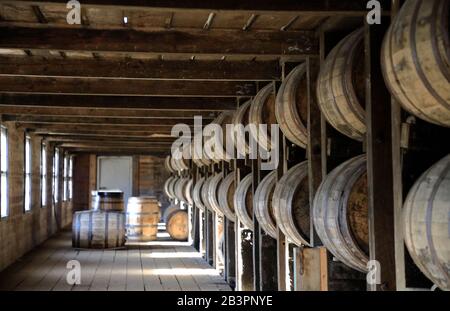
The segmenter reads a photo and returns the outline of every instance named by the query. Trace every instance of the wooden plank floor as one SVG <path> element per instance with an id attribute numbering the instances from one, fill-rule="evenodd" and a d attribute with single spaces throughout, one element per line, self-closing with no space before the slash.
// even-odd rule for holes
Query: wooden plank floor
<path id="1" fill-rule="evenodd" d="M 229 286 L 214 268 L 207 264 L 196 250 L 186 243 L 170 241 L 155 241 L 147 243 L 137 243 L 129 245 L 125 249 L 117 250 L 79 250 L 71 248 L 71 232 L 62 232 L 44 243 L 26 255 L 18 261 L 0 273 L 0 290 L 83 291 L 151 291 L 159 290 L 176 291 L 199 291 L 203 290 L 226 291 L 231 290 Z M 66 280 L 68 270 L 66 266 L 69 260 L 79 260 L 81 267 L 81 285 L 69 285 Z"/>

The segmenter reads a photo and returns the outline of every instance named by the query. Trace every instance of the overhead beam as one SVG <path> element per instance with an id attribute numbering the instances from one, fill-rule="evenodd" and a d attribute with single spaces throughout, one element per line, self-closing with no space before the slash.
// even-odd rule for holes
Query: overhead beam
<path id="1" fill-rule="evenodd" d="M 164 144 L 151 144 L 144 146 L 138 145 L 113 144 L 93 142 L 95 143 L 84 142 L 82 143 L 77 143 L 61 143 L 57 145 L 63 148 L 85 148 L 97 150 L 112 149 L 116 148 L 126 150 L 124 149 L 139 150 L 153 150 L 170 151 L 170 145 Z"/>
<path id="2" fill-rule="evenodd" d="M 157 60 L 119 59 L 115 60 L 107 59 L 56 59 L 46 60 L 41 57 L 34 56 L 26 57 L 8 57 L 2 56 L 0 60 L 0 76 L 32 76 L 41 77 L 104 78 L 127 79 L 140 79 L 149 80 L 156 79 L 189 80 L 254 81 L 265 81 L 280 80 L 281 70 L 278 62 L 274 61 L 199 61 Z"/>
<path id="3" fill-rule="evenodd" d="M 181 123 L 189 125 L 194 124 L 194 118 L 166 119 L 163 120 L 155 118 L 108 118 L 92 117 L 62 116 L 47 116 L 25 115 L 16 115 L 4 114 L 0 117 L 2 121 L 14 121 L 20 124 L 32 123 L 47 124 L 72 125 L 85 125 L 85 128 L 93 128 L 97 126 L 110 125 L 120 127 L 118 126 L 127 127 L 137 127 L 141 128 L 153 126 L 172 126 Z M 204 125 L 212 120 L 213 117 L 203 116 L 203 123 Z"/>
<path id="4" fill-rule="evenodd" d="M 119 156 L 142 155 L 149 155 L 161 157 L 164 157 L 170 154 L 171 151 L 154 149 L 155 150 L 141 150 L 119 149 L 115 148 L 109 149 L 98 150 L 86 148 L 65 148 L 64 150 L 71 154 L 94 154 L 106 156 L 110 155 L 111 156 Z"/>
<path id="5" fill-rule="evenodd" d="M 116 136 L 139 137 L 146 137 L 157 134 L 171 135 L 171 127 L 161 127 L 157 126 L 138 128 L 139 127 L 119 126 L 100 125 L 95 127 L 93 126 L 79 125 L 65 125 L 61 124 L 42 126 L 37 126 L 33 124 L 23 123 L 19 123 L 17 126 L 36 133 L 36 134 L 61 135 L 82 135 L 87 136 L 91 135 L 100 136 Z"/>
<path id="6" fill-rule="evenodd" d="M 191 110 L 200 111 L 213 111 L 232 110 L 236 108 L 236 98 L 218 98 L 196 97 L 159 97 L 137 96 L 102 96 L 80 95 L 31 94 L 0 94 L 0 105 L 11 106 L 27 106 L 50 107 L 79 107 L 102 108 L 125 109 L 162 110 L 168 110 L 187 111 Z"/>
<path id="7" fill-rule="evenodd" d="M 162 155 L 166 155 L 170 154 L 170 149 L 158 147 L 135 148 L 131 148 L 105 147 L 88 147 L 90 146 L 82 147 L 69 147 L 61 147 L 66 151 L 70 153 L 75 152 L 96 153 L 100 153 L 102 154 L 106 153 L 117 154 L 126 154 L 133 155 L 146 154 L 150 154 L 157 153 Z"/>
<path id="8" fill-rule="evenodd" d="M 207 1 L 185 0 L 158 0 L 154 1 L 134 0 L 128 0 L 125 2 L 121 0 L 82 0 L 82 7 L 101 7 L 110 8 L 161 11 L 172 12 L 178 10 L 215 11 L 244 11 L 269 13 L 276 12 L 313 14 L 317 15 L 330 14 L 359 15 L 367 14 L 366 5 L 366 1 L 356 0 L 348 0 L 344 1 L 340 0 L 280 0 L 276 1 L 270 0 L 261 0 L 257 1 L 249 0 L 227 0 Z M 19 1 L 4 0 L 5 3 L 23 3 L 39 5 L 40 4 L 53 4 L 57 3 L 65 7 L 65 1 L 57 0 Z M 390 0 L 380 0 L 385 11 L 390 9 Z"/>
<path id="9" fill-rule="evenodd" d="M 131 140 L 135 139 L 158 138 L 168 138 L 172 137 L 170 132 L 147 131 L 145 132 L 124 132 L 92 131 L 88 131 L 84 132 L 80 131 L 71 131 L 55 130 L 57 131 L 43 129 L 33 130 L 27 129 L 27 130 L 36 134 L 36 135 L 51 136 L 49 135 L 70 136 L 83 137 L 87 136 L 102 137 L 114 139 L 126 138 Z"/>
<path id="10" fill-rule="evenodd" d="M 11 27 L 5 26 L 0 28 L 0 48 L 38 49 L 66 51 L 113 52 L 123 52 L 157 54 L 181 54 L 194 55 L 198 54 L 217 55 L 250 55 L 255 56 L 262 55 L 283 56 L 290 55 L 299 56 L 318 55 L 318 40 L 313 31 L 276 31 L 256 30 L 249 32 L 245 32 L 238 30 L 231 30 L 213 29 L 206 31 L 201 29 L 179 30 L 165 30 L 139 31 L 127 29 L 104 30 L 100 29 L 76 28 L 43 28 Z"/>
<path id="11" fill-rule="evenodd" d="M 9 76 L 0 76 L 0 92 L 11 93 L 54 94 L 81 94 L 104 95 L 129 95 L 152 96 L 181 96 L 214 97 L 228 97 L 251 96 L 256 95 L 256 87 L 254 82 L 246 81 L 201 81 L 151 80 L 144 80 L 98 79 L 94 78 L 90 79 L 67 78 Z"/>
<path id="12" fill-rule="evenodd" d="M 108 147 L 131 148 L 135 149 L 158 148 L 170 150 L 171 146 L 171 143 L 144 142 L 140 142 L 112 141 L 84 141 L 86 140 L 80 141 L 75 141 L 71 142 L 65 141 L 60 141 L 50 140 L 55 142 L 56 142 L 58 146 L 65 147 L 93 147 L 98 148 L 96 147 L 104 148 Z"/>
<path id="13" fill-rule="evenodd" d="M 214 115 L 210 112 L 200 111 L 176 111 L 170 110 L 166 111 L 160 110 L 155 110 L 151 111 L 145 110 L 143 111 L 130 109 L 126 110 L 120 110 L 104 108 L 84 108 L 62 107 L 40 107 L 18 106 L 5 106 L 0 104 L 0 114 L 40 116 L 65 116 L 88 117 L 124 118 L 141 118 L 164 119 L 179 119 L 192 118 L 195 116 L 201 116 L 205 115 L 210 117 Z M 165 121 L 159 121 L 163 123 Z"/>
<path id="14" fill-rule="evenodd" d="M 65 136 L 76 136 L 83 140 L 83 137 L 90 136 L 96 137 L 100 139 L 102 138 L 106 139 L 131 140 L 138 140 L 156 138 L 170 138 L 172 137 L 170 133 L 146 132 L 119 132 L 108 134 L 109 133 L 95 132 L 80 133 L 72 132 L 68 133 L 53 131 L 55 132 L 37 131 L 36 130 L 35 134 L 44 136 L 51 137 L 50 135 L 58 135 L 62 137 Z"/>
<path id="15" fill-rule="evenodd" d="M 41 136 L 48 141 L 69 142 L 91 142 L 106 141 L 110 142 L 127 143 L 155 143 L 166 144 L 171 145 L 176 138 L 174 137 L 141 137 L 125 136 L 103 135 L 70 135 L 48 134 L 38 134 L 36 135 Z"/>

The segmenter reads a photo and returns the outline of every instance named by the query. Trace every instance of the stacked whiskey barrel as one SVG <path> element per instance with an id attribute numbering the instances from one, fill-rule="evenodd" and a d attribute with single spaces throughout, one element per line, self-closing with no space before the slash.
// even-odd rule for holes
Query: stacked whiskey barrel
<path id="1" fill-rule="evenodd" d="M 110 191 L 104 190 L 93 191 L 93 199 L 92 210 L 76 212 L 73 217 L 72 244 L 74 248 L 114 248 L 123 247 L 125 243 L 125 219 L 123 197 L 123 192 L 115 190 Z"/>
<path id="2" fill-rule="evenodd" d="M 156 240 L 157 238 L 158 224 L 160 217 L 160 210 L 159 203 L 155 197 L 151 196 L 142 196 L 138 197 L 130 197 L 128 201 L 126 212 L 126 235 L 128 241 L 135 241 L 142 242 Z"/>
<path id="3" fill-rule="evenodd" d="M 322 242 L 333 255 L 342 262 L 355 269 L 363 272 L 367 272 L 368 250 L 369 252 L 368 239 L 368 211 L 366 163 L 366 159 L 365 155 L 360 155 L 345 162 L 330 172 L 322 182 L 315 196 L 313 214 L 315 228 Z"/>
<path id="4" fill-rule="evenodd" d="M 450 290 L 450 272 L 448 268 L 450 260 L 450 237 L 449 233 L 450 223 L 450 154 L 435 164 L 422 175 L 411 188 L 404 204 L 403 218 L 403 222 L 405 237 L 405 242 L 411 256 L 415 263 L 425 275 L 443 290 Z"/>
<path id="5" fill-rule="evenodd" d="M 93 200 L 91 210 L 78 212 L 74 213 L 73 226 L 73 247 L 80 248 L 116 248 L 125 246 L 125 240 L 141 242 L 156 240 L 157 234 L 157 225 L 160 218 L 159 203 L 155 197 L 130 197 L 125 212 L 124 209 L 123 192 L 116 190 L 98 190 L 93 192 Z"/>

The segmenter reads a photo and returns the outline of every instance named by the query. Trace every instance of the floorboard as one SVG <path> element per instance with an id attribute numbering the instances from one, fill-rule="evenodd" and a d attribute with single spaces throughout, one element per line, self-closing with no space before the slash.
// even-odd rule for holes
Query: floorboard
<path id="1" fill-rule="evenodd" d="M 39 246 L 24 256 L 15 263 L 0 273 L 0 290 L 69 291 L 159 291 L 163 290 L 168 291 L 231 290 L 218 271 L 205 262 L 198 252 L 186 242 L 178 242 L 166 240 L 143 243 L 134 243 L 122 249 L 113 250 L 75 249 L 71 247 L 71 232 L 62 232 Z M 67 283 L 67 263 L 71 260 L 78 260 L 81 268 L 81 285 L 72 285 Z"/>

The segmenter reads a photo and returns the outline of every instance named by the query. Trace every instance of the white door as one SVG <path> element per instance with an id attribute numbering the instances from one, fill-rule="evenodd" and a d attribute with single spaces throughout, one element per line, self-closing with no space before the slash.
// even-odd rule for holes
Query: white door
<path id="1" fill-rule="evenodd" d="M 97 189 L 106 189 L 111 190 L 118 189 L 124 192 L 124 202 L 126 207 L 128 199 L 132 194 L 132 157 L 116 157 L 102 156 L 98 157 L 97 174 Z"/>

